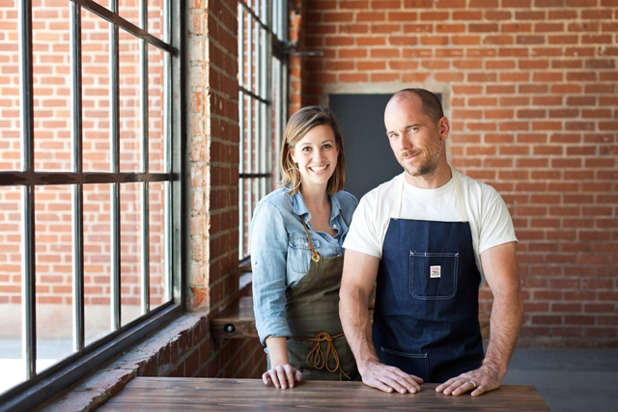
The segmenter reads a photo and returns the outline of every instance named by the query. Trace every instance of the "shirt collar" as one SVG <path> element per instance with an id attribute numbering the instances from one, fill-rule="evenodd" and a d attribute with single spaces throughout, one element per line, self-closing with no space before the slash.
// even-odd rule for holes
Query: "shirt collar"
<path id="1" fill-rule="evenodd" d="M 309 213 L 307 208 L 302 197 L 300 190 L 295 194 L 293 196 L 293 209 L 294 213 L 300 216 L 303 216 Z"/>
<path id="2" fill-rule="evenodd" d="M 302 196 L 300 191 L 293 195 L 293 212 L 299 216 L 308 216 L 310 217 L 306 220 L 310 220 L 311 216 L 305 204 Z M 339 200 L 336 195 L 328 195 L 331 203 L 331 215 L 330 220 L 333 221 L 340 214 L 341 208 Z"/>

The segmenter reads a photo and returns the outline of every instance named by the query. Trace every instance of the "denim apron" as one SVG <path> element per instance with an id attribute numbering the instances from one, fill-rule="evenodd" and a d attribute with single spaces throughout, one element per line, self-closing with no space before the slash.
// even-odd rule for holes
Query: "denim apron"
<path id="1" fill-rule="evenodd" d="M 399 218 L 404 181 L 403 177 L 397 189 L 395 210 L 390 220 L 383 245 L 383 252 L 378 271 L 373 330 L 374 345 L 382 362 L 422 378 L 426 382 L 443 382 L 456 375 L 480 367 L 484 354 L 478 318 L 478 295 L 481 276 L 476 265 L 470 228 L 463 205 L 463 198 L 457 173 L 452 170 L 461 222 L 449 222 L 403 219 Z"/>
<path id="2" fill-rule="evenodd" d="M 286 292 L 286 311 L 288 324 L 291 330 L 292 336 L 287 343 L 290 364 L 303 374 L 303 379 L 312 380 L 360 380 L 354 357 L 343 333 L 339 315 L 339 294 L 343 265 L 343 256 L 328 258 L 319 255 L 314 248 L 304 220 L 301 216 L 311 250 L 311 260 L 309 270 L 297 285 Z"/>

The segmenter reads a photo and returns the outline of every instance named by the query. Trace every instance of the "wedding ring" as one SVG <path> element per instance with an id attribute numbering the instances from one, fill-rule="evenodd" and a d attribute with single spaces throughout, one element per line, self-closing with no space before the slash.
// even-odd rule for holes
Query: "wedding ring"
<path id="1" fill-rule="evenodd" d="M 467 381 L 473 385 L 473 389 L 477 388 L 476 387 L 476 383 L 474 381 L 470 380 L 471 381 Z"/>

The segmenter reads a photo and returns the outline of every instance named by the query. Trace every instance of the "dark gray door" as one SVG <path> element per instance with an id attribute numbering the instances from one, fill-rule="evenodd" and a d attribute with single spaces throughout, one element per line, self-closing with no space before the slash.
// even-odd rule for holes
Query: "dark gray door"
<path id="1" fill-rule="evenodd" d="M 331 94 L 329 98 L 329 105 L 337 117 L 342 129 L 346 160 L 346 189 L 360 199 L 365 193 L 403 171 L 391 150 L 386 134 L 383 119 L 384 109 L 392 94 L 377 95 L 363 94 Z"/>

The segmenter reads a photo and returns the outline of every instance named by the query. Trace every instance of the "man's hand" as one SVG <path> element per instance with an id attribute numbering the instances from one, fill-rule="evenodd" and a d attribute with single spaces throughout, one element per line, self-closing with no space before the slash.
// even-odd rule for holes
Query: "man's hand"
<path id="1" fill-rule="evenodd" d="M 367 385 L 378 389 L 382 391 L 390 393 L 394 390 L 402 394 L 409 393 L 413 394 L 420 391 L 420 386 L 423 382 L 422 379 L 413 375 L 410 375 L 395 367 L 386 365 L 377 361 L 368 361 L 361 367 L 359 365 L 359 371 L 361 375 L 363 383 Z"/>
<path id="2" fill-rule="evenodd" d="M 290 388 L 294 388 L 296 381 L 302 381 L 302 376 L 301 372 L 297 370 L 289 364 L 285 364 L 283 365 L 279 365 L 268 370 L 262 375 L 262 379 L 265 385 L 272 383 L 277 388 L 285 389 Z"/>
<path id="3" fill-rule="evenodd" d="M 482 394 L 499 388 L 506 373 L 509 361 L 514 350 L 517 339 L 522 318 L 522 300 L 519 271 L 517 266 L 515 250 L 515 242 L 510 242 L 487 249 L 481 253 L 481 260 L 487 282 L 494 296 L 490 324 L 490 337 L 483 363 L 481 367 L 450 379 L 436 387 L 436 391 L 444 394 L 456 396 L 470 391 L 472 396 L 478 396 Z"/>
<path id="4" fill-rule="evenodd" d="M 485 393 L 499 388 L 502 381 L 498 369 L 489 364 L 485 364 L 479 368 L 459 375 L 450 379 L 436 387 L 436 392 L 441 392 L 445 395 L 450 395 L 457 396 L 471 391 L 471 396 L 479 396 Z"/>

